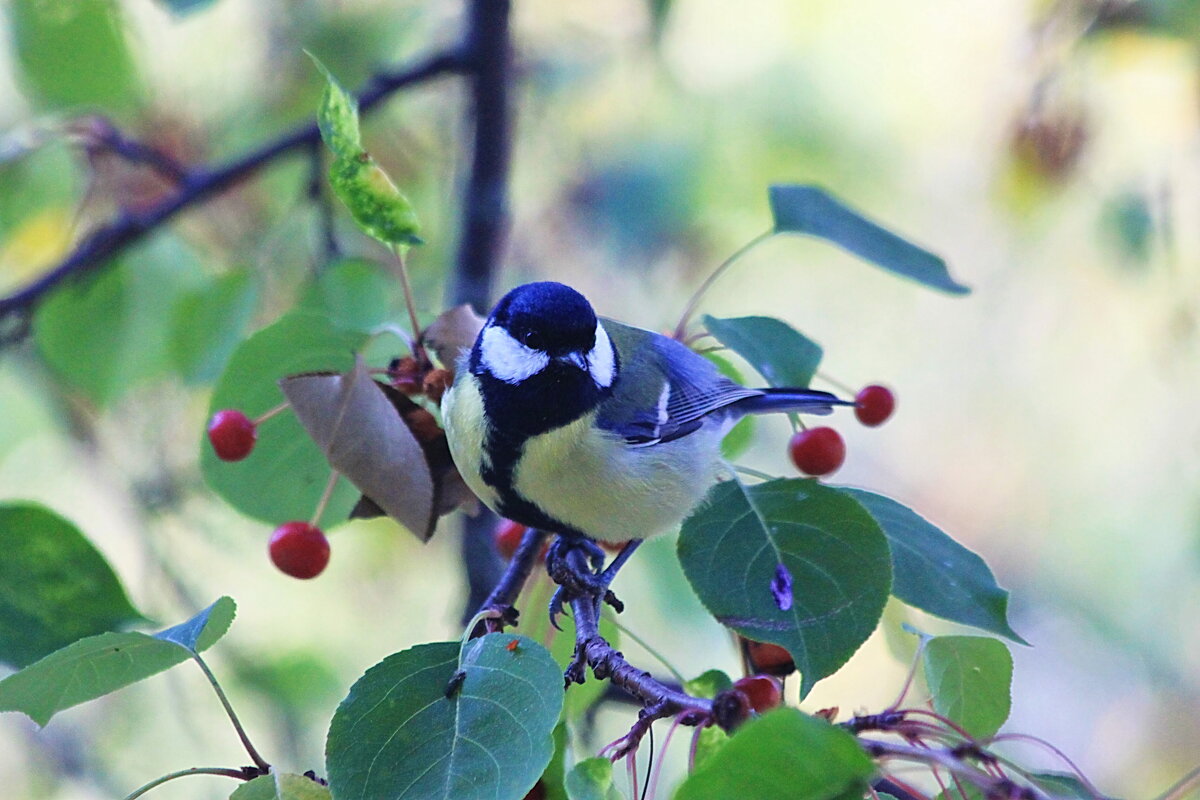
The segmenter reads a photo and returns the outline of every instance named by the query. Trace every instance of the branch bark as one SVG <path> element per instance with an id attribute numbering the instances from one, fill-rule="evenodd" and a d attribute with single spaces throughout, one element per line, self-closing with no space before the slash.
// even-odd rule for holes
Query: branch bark
<path id="1" fill-rule="evenodd" d="M 469 172 L 462 188 L 462 212 L 457 256 L 448 299 L 450 308 L 468 302 L 478 311 L 485 314 L 491 307 L 494 281 L 508 229 L 508 179 L 511 147 L 508 87 L 511 77 L 510 0 L 469 0 L 463 51 L 471 78 L 469 100 L 472 135 Z M 485 601 L 494 586 L 502 579 L 502 566 L 490 541 L 498 518 L 487 510 L 464 520 L 460 554 L 467 575 L 468 593 L 462 616 L 464 625 Z"/>
<path id="2" fill-rule="evenodd" d="M 28 284 L 0 300 L 0 344 L 20 338 L 27 332 L 29 316 L 38 302 L 66 279 L 104 266 L 111 258 L 185 210 L 204 202 L 286 155 L 320 141 L 320 134 L 315 119 L 304 123 L 242 156 L 216 166 L 203 166 L 182 170 L 178 176 L 179 190 L 142 213 L 124 212 L 87 234 L 63 260 Z M 373 75 L 358 96 L 361 112 L 367 113 L 396 91 L 445 75 L 466 71 L 468 64 L 460 49 L 449 49 L 403 68 Z"/>

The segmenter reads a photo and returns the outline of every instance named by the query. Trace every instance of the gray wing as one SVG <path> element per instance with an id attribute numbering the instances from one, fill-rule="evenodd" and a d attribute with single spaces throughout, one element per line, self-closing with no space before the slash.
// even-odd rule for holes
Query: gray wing
<path id="1" fill-rule="evenodd" d="M 632 445 L 645 446 L 680 438 L 700 428 L 705 418 L 741 400 L 762 395 L 761 391 L 740 386 L 721 375 L 713 364 L 673 339 L 648 331 L 605 320 L 604 325 L 618 352 L 620 371 L 612 396 L 601 404 L 597 418 L 598 426 L 619 435 Z"/>

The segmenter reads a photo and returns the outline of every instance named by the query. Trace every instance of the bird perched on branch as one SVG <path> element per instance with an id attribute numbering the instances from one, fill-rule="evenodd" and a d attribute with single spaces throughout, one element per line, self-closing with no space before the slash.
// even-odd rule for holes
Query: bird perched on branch
<path id="1" fill-rule="evenodd" d="M 676 527 L 702 500 L 724 470 L 720 447 L 722 437 L 742 415 L 767 412 L 829 413 L 834 405 L 849 404 L 829 393 L 807 389 L 747 388 L 727 379 L 707 360 L 672 338 L 596 316 L 590 303 L 576 290 L 556 282 L 536 282 L 514 288 L 495 306 L 443 400 L 442 413 L 451 453 L 466 483 L 494 511 L 517 522 L 559 534 L 559 541 L 591 539 L 614 543 L 640 540 Z"/>

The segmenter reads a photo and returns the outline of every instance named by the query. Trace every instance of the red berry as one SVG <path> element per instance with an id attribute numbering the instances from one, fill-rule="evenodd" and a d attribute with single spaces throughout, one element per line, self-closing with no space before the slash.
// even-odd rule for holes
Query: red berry
<path id="1" fill-rule="evenodd" d="M 296 578 L 309 579 L 317 576 L 324 570 L 330 560 L 330 545 L 324 533 L 318 528 L 302 521 L 291 521 L 283 524 L 274 531 L 269 542 L 269 555 L 276 567 L 286 574 Z"/>
<path id="2" fill-rule="evenodd" d="M 734 683 L 733 688 L 745 694 L 752 709 L 761 714 L 782 704 L 782 686 L 777 679 L 768 675 L 754 675 L 741 678 Z"/>
<path id="3" fill-rule="evenodd" d="M 225 409 L 216 412 L 208 423 L 207 432 L 209 439 L 218 458 L 227 461 L 238 461 L 243 459 L 253 450 L 257 437 L 257 426 L 242 411 L 235 409 Z"/>
<path id="4" fill-rule="evenodd" d="M 814 476 L 824 476 L 836 471 L 844 462 L 846 453 L 845 444 L 838 431 L 828 427 L 818 427 L 800 431 L 793 435 L 789 443 L 789 449 L 792 460 L 801 472 Z"/>
<path id="5" fill-rule="evenodd" d="M 879 385 L 869 385 L 857 393 L 855 400 L 855 414 L 861 423 L 867 426 L 873 427 L 883 424 L 892 414 L 895 407 L 895 397 L 892 391 L 886 387 Z"/>
<path id="6" fill-rule="evenodd" d="M 796 671 L 795 664 L 789 652 L 778 645 L 743 639 L 745 656 L 751 668 L 757 673 L 769 674 L 779 677 L 785 677 Z"/>
<path id="7" fill-rule="evenodd" d="M 497 551 L 501 557 L 507 560 L 513 557 L 525 533 L 529 529 L 525 525 L 503 518 L 494 532 L 494 540 Z"/>

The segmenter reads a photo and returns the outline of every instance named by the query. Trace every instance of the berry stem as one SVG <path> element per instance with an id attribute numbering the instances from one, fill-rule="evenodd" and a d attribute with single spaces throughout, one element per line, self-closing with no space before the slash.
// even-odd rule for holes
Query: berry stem
<path id="1" fill-rule="evenodd" d="M 826 373 L 817 370 L 815 376 L 842 392 L 849 395 L 853 396 L 856 391 L 843 382 L 838 380 Z"/>
<path id="2" fill-rule="evenodd" d="M 622 635 L 627 637 L 637 644 L 671 673 L 672 677 L 681 685 L 685 684 L 685 680 L 680 672 L 658 651 L 614 617 L 609 616 L 609 620 Z"/>
<path id="3" fill-rule="evenodd" d="M 691 297 L 674 331 L 674 338 L 683 342 L 686 334 L 686 329 L 702 298 L 720 276 L 745 254 L 762 242 L 774 235 L 773 229 L 760 234 L 745 244 L 733 253 L 710 274 Z"/>
<path id="4" fill-rule="evenodd" d="M 193 660 L 197 663 L 217 695 L 243 746 L 254 764 L 264 773 L 270 772 L 271 765 L 260 755 L 251 742 L 227 697 L 214 675 L 199 654 L 194 651 L 191 653 Z"/>
<path id="5" fill-rule="evenodd" d="M 914 682 L 916 673 L 921 663 L 922 655 L 930 637 L 922 635 L 919 639 L 919 644 L 904 683 L 895 701 L 886 709 L 884 713 L 893 712 L 899 709 Z"/>
<path id="6" fill-rule="evenodd" d="M 331 470 L 330 476 L 326 484 L 312 517 L 309 522 L 310 526 L 314 528 L 319 528 L 320 520 L 330 500 L 340 474 L 335 470 Z"/>
<path id="7" fill-rule="evenodd" d="M 414 343 L 412 348 L 414 356 L 419 363 L 424 363 L 428 360 L 421 342 L 421 329 L 418 318 L 415 301 L 402 248 L 397 244 L 391 248 L 398 266 L 398 273 L 403 290 L 407 309 L 411 324 Z"/>
<path id="8" fill-rule="evenodd" d="M 123 800 L 135 800 L 155 788 L 174 779 L 194 775 L 214 775 L 232 778 L 240 780 L 247 780 L 247 774 L 241 770 L 221 767 L 194 767 L 166 774 L 138 788 L 126 796 Z"/>
<path id="9" fill-rule="evenodd" d="M 765 481 L 773 480 L 776 476 L 742 465 L 727 463 L 728 468 L 737 473 L 741 473 Z"/>
<path id="10" fill-rule="evenodd" d="M 252 420 L 254 425 L 258 426 L 281 413 L 290 408 L 290 403 L 285 401 L 260 415 Z"/>

